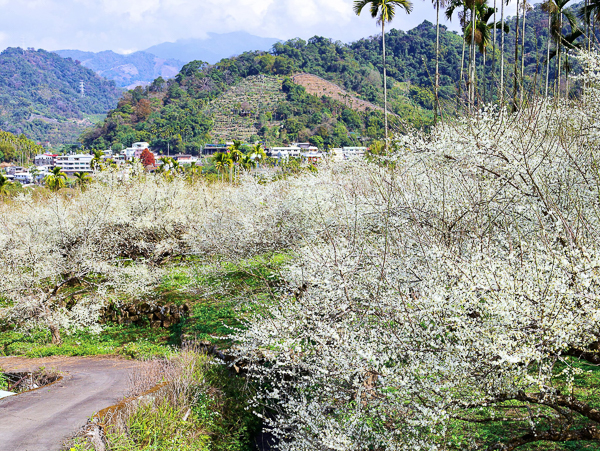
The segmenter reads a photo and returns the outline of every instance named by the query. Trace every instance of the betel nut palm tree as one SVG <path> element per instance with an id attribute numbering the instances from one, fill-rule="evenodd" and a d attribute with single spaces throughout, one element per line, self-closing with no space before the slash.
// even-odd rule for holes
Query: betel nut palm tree
<path id="1" fill-rule="evenodd" d="M 84 190 L 86 185 L 92 181 L 91 177 L 85 172 L 76 172 L 72 175 L 74 175 L 76 185 L 82 190 Z"/>
<path id="2" fill-rule="evenodd" d="M 437 120 L 437 116 L 441 114 L 439 104 L 439 67 L 440 45 L 440 24 L 439 17 L 440 9 L 445 7 L 447 3 L 447 0 L 432 0 L 434 6 L 436 10 L 436 58 L 435 81 L 435 103 L 434 120 L 438 121 Z"/>
<path id="3" fill-rule="evenodd" d="M 230 182 L 233 182 L 233 172 L 234 168 L 238 163 L 244 155 L 241 150 L 242 142 L 238 140 L 234 140 L 232 145 L 228 147 L 228 155 L 232 163 L 229 168 L 230 170 Z"/>
<path id="4" fill-rule="evenodd" d="M 66 186 L 67 175 L 63 172 L 61 167 L 54 167 L 49 174 L 45 177 L 44 181 L 46 185 L 49 189 L 53 191 L 57 191 Z"/>
<path id="5" fill-rule="evenodd" d="M 578 37 L 581 32 L 579 31 L 575 14 L 567 7 L 570 0 L 546 0 L 543 5 L 543 9 L 550 15 L 550 30 L 551 38 L 555 43 L 556 48 L 553 56 L 549 54 L 549 59 L 556 55 L 558 60 L 557 63 L 556 90 L 557 98 L 560 94 L 561 67 L 562 59 L 562 47 L 574 48 L 573 44 L 563 35 L 564 24 L 563 19 L 566 18 L 571 29 L 574 37 Z"/>
<path id="6" fill-rule="evenodd" d="M 93 170 L 101 170 L 102 166 L 103 158 L 104 154 L 102 151 L 98 150 L 92 150 L 92 153 L 93 157 L 90 165 Z"/>
<path id="7" fill-rule="evenodd" d="M 12 182 L 4 175 L 0 173 L 0 199 L 3 197 L 8 194 L 8 188 L 12 186 Z"/>
<path id="8" fill-rule="evenodd" d="M 213 155 L 212 159 L 216 169 L 221 175 L 221 180 L 223 180 L 224 174 L 226 170 L 232 163 L 231 159 L 230 159 L 228 154 L 218 152 Z"/>
<path id="9" fill-rule="evenodd" d="M 359 16 L 365 7 L 369 6 L 372 18 L 377 19 L 377 24 L 380 24 L 382 28 L 382 52 L 383 74 L 384 96 L 384 113 L 385 129 L 386 149 L 388 144 L 388 119 L 387 96 L 386 63 L 385 30 L 385 24 L 391 22 L 395 16 L 396 7 L 404 9 L 409 14 L 412 10 L 413 6 L 411 0 L 355 0 L 354 5 L 354 12 Z"/>

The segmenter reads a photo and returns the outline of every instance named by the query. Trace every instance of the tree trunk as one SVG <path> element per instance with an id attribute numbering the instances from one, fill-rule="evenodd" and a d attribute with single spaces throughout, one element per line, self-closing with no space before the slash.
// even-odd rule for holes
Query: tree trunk
<path id="1" fill-rule="evenodd" d="M 462 54 L 461 63 L 460 74 L 458 90 L 458 100 L 457 105 L 460 105 L 461 100 L 462 88 L 462 83 L 464 72 L 465 51 L 466 47 L 466 37 L 464 31 L 463 34 L 463 39 Z M 465 10 L 466 12 L 466 7 Z"/>
<path id="2" fill-rule="evenodd" d="M 483 81 L 483 91 L 484 89 L 483 96 L 483 102 L 485 103 L 487 99 L 487 87 L 486 66 L 486 53 L 485 48 L 484 46 L 483 59 L 483 73 L 481 77 Z"/>
<path id="3" fill-rule="evenodd" d="M 547 52 L 546 73 L 545 95 L 546 99 L 548 97 L 549 81 L 550 56 L 551 34 L 551 17 L 549 12 L 548 14 L 548 33 Z"/>
<path id="4" fill-rule="evenodd" d="M 504 104 L 504 42 L 505 38 L 504 25 L 504 0 L 501 0 L 501 46 L 500 79 L 500 102 L 501 108 Z"/>
<path id="5" fill-rule="evenodd" d="M 387 155 L 388 143 L 388 127 L 387 104 L 387 91 L 386 68 L 386 63 L 385 40 L 385 22 L 386 21 L 382 20 L 382 48 L 383 70 L 384 97 L 384 114 L 385 134 L 385 138 L 386 142 L 385 146 L 386 150 Z"/>
<path id="6" fill-rule="evenodd" d="M 470 60 L 471 64 L 470 67 L 470 71 L 469 98 L 471 106 L 471 109 L 473 109 L 475 101 L 475 90 L 474 86 L 475 80 L 475 40 L 474 42 L 475 36 L 475 0 L 473 2 L 471 13 L 471 56 Z"/>
<path id="7" fill-rule="evenodd" d="M 567 99 L 568 101 L 569 95 L 569 72 L 568 57 L 568 53 L 566 56 L 565 79 L 566 81 L 566 86 L 565 99 Z"/>
<path id="8" fill-rule="evenodd" d="M 496 78 L 496 71 L 495 73 L 496 68 L 495 63 L 496 65 L 496 44 L 497 34 L 496 11 L 497 9 L 496 4 L 496 0 L 494 0 L 494 4 L 493 6 L 494 10 L 493 17 L 494 26 L 493 33 L 493 49 L 492 72 L 492 77 L 493 83 L 492 88 L 495 86 Z M 491 96 L 493 99 L 493 88 L 491 90 Z M 505 0 L 500 0 L 503 1 Z"/>
<path id="9" fill-rule="evenodd" d="M 524 79 L 524 68 L 525 46 L 525 30 L 526 12 L 526 8 L 527 4 L 526 0 L 523 0 L 523 21 L 522 38 L 521 61 L 521 75 L 520 98 L 520 107 L 523 103 Z"/>
<path id="10" fill-rule="evenodd" d="M 440 47 L 439 40 L 439 12 L 440 8 L 439 1 L 441 0 L 436 0 L 436 62 L 435 85 L 435 114 L 434 119 L 437 123 L 437 118 L 440 113 L 439 102 L 439 51 Z"/>
<path id="11" fill-rule="evenodd" d="M 52 344 L 58 346 L 62 345 L 62 341 L 60 333 L 60 329 L 53 323 L 50 323 L 49 326 L 52 338 Z"/>
<path id="12" fill-rule="evenodd" d="M 515 43 L 514 71 L 513 82 L 513 107 L 512 105 L 513 112 L 517 110 L 517 101 L 518 79 L 518 71 L 519 63 L 518 65 L 519 57 L 518 59 L 519 37 L 519 0 L 517 0 L 516 19 L 516 24 L 515 28 L 516 32 Z"/>
<path id="13" fill-rule="evenodd" d="M 559 16 L 559 27 L 557 39 L 558 66 L 557 73 L 557 98 L 560 97 L 561 70 L 561 58 L 562 24 L 562 11 L 560 11 Z"/>
<path id="14" fill-rule="evenodd" d="M 590 51 L 590 44 L 591 42 L 589 34 L 589 22 L 587 13 L 588 11 L 588 0 L 585 0 L 584 7 L 584 11 L 585 29 L 585 33 L 588 43 L 587 50 Z"/>

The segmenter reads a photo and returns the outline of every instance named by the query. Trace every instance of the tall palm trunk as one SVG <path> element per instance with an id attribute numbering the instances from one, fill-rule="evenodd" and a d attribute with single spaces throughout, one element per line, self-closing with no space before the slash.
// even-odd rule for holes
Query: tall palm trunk
<path id="1" fill-rule="evenodd" d="M 557 65 L 558 63 L 557 76 L 557 97 L 561 96 L 560 95 L 561 73 L 561 52 L 562 30 L 562 11 L 559 11 L 559 27 L 557 39 L 557 46 L 558 60 Z"/>
<path id="2" fill-rule="evenodd" d="M 566 55 L 565 72 L 566 88 L 565 97 L 568 101 L 569 95 L 569 71 L 568 54 Z"/>
<path id="3" fill-rule="evenodd" d="M 545 91 L 545 95 L 546 99 L 548 97 L 549 81 L 550 57 L 551 35 L 551 17 L 549 12 L 548 17 L 548 32 L 547 51 L 546 72 Z"/>
<path id="4" fill-rule="evenodd" d="M 436 61 L 435 84 L 435 113 L 434 119 L 437 123 L 437 118 L 440 113 L 439 102 L 439 55 L 440 51 L 439 34 L 439 20 L 440 0 L 436 0 Z"/>
<path id="5" fill-rule="evenodd" d="M 500 73 L 500 103 L 502 107 L 504 104 L 504 59 L 505 61 L 504 54 L 505 49 L 504 44 L 505 39 L 504 24 L 504 6 L 505 0 L 501 0 L 501 50 Z"/>
<path id="6" fill-rule="evenodd" d="M 456 103 L 460 104 L 461 98 L 462 89 L 462 85 L 464 70 L 465 53 L 466 45 L 466 39 L 465 32 L 463 32 L 463 37 L 462 54 L 461 63 L 460 74 L 458 92 L 458 102 Z M 465 8 L 465 13 L 466 11 L 466 6 Z"/>
<path id="7" fill-rule="evenodd" d="M 481 77 L 481 78 L 483 82 L 483 101 L 486 102 L 487 98 L 487 87 L 486 66 L 486 50 L 484 46 L 483 59 L 482 61 L 483 65 Z"/>
<path id="8" fill-rule="evenodd" d="M 515 41 L 515 49 L 514 66 L 513 89 L 513 111 L 517 111 L 517 101 L 518 79 L 518 71 L 519 63 L 518 65 L 519 57 L 518 59 L 519 39 L 519 0 L 517 0 L 516 17 L 516 24 L 515 28 L 516 32 Z"/>
<path id="9" fill-rule="evenodd" d="M 494 4 L 493 6 L 494 10 L 493 17 L 494 26 L 493 31 L 493 49 L 492 72 L 492 79 L 494 84 L 493 87 L 495 85 L 496 77 L 496 41 L 497 37 L 496 16 L 496 0 L 494 0 Z M 493 97 L 493 92 L 491 92 L 491 97 Z M 505 0 L 500 0 L 503 1 Z"/>
<path id="10" fill-rule="evenodd" d="M 388 142 L 388 121 L 387 98 L 387 90 L 386 67 L 386 59 L 385 36 L 385 22 L 386 21 L 382 20 L 382 48 L 383 70 L 384 97 L 384 117 L 385 131 L 385 135 L 386 145 L 385 143 L 386 152 L 387 154 Z"/>
<path id="11" fill-rule="evenodd" d="M 470 72 L 469 76 L 470 80 L 469 87 L 469 100 L 472 108 L 474 107 L 475 99 L 475 62 L 475 22 L 475 0 L 473 0 L 471 14 L 471 44 L 470 48 L 471 52 L 470 59 Z"/>
<path id="12" fill-rule="evenodd" d="M 521 71 L 520 100 L 520 106 L 523 102 L 524 80 L 524 69 L 525 47 L 525 32 L 526 10 L 527 4 L 526 0 L 523 0 L 522 7 L 523 5 L 523 14 L 522 37 L 521 60 Z"/>
<path id="13" fill-rule="evenodd" d="M 587 40 L 587 50 L 590 51 L 590 44 L 591 42 L 589 34 L 589 22 L 587 13 L 588 9 L 588 0 L 585 0 L 584 7 L 585 28 L 585 33 Z"/>

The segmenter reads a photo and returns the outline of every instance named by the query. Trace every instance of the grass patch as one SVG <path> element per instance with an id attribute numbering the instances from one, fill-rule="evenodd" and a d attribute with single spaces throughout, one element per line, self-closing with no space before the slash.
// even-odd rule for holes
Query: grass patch
<path id="1" fill-rule="evenodd" d="M 280 281 L 279 272 L 282 266 L 291 258 L 287 254 L 275 254 L 244 260 L 235 264 L 227 262 L 219 262 L 209 265 L 200 265 L 189 268 L 189 283 L 187 291 L 195 297 L 190 316 L 183 324 L 182 329 L 185 335 L 196 339 L 226 346 L 231 342 L 223 337 L 232 333 L 232 328 L 244 328 L 243 319 L 248 315 L 275 301 Z"/>
<path id="2" fill-rule="evenodd" d="M 170 330 L 160 329 L 143 328 L 130 325 L 109 325 L 99 334 L 90 334 L 86 329 L 63 337 L 63 344 L 59 346 L 52 344 L 50 333 L 45 330 L 39 330 L 29 334 L 11 331 L 0 334 L 0 355 L 20 355 L 32 358 L 54 356 L 87 356 L 96 355 L 119 354 L 137 358 L 161 357 L 169 355 L 173 348 L 172 342 L 173 338 Z"/>

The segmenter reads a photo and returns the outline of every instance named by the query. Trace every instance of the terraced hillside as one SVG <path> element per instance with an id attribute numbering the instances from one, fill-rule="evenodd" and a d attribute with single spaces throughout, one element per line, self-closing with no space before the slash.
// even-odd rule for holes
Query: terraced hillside
<path id="1" fill-rule="evenodd" d="M 245 141 L 253 135 L 257 135 L 259 131 L 261 122 L 261 115 L 266 115 L 270 127 L 279 126 L 281 122 L 271 120 L 269 113 L 273 114 L 278 103 L 286 98 L 281 89 L 283 80 L 275 76 L 257 75 L 244 78 L 210 103 L 205 113 L 214 118 L 214 127 L 211 133 L 214 139 L 219 140 L 241 139 Z"/>
<path id="2" fill-rule="evenodd" d="M 382 111 L 384 109 L 372 103 L 358 98 L 349 93 L 337 85 L 318 76 L 306 73 L 302 73 L 292 76 L 294 83 L 304 87 L 307 93 L 321 97 L 326 96 L 343 103 L 350 108 L 356 111 Z"/>

